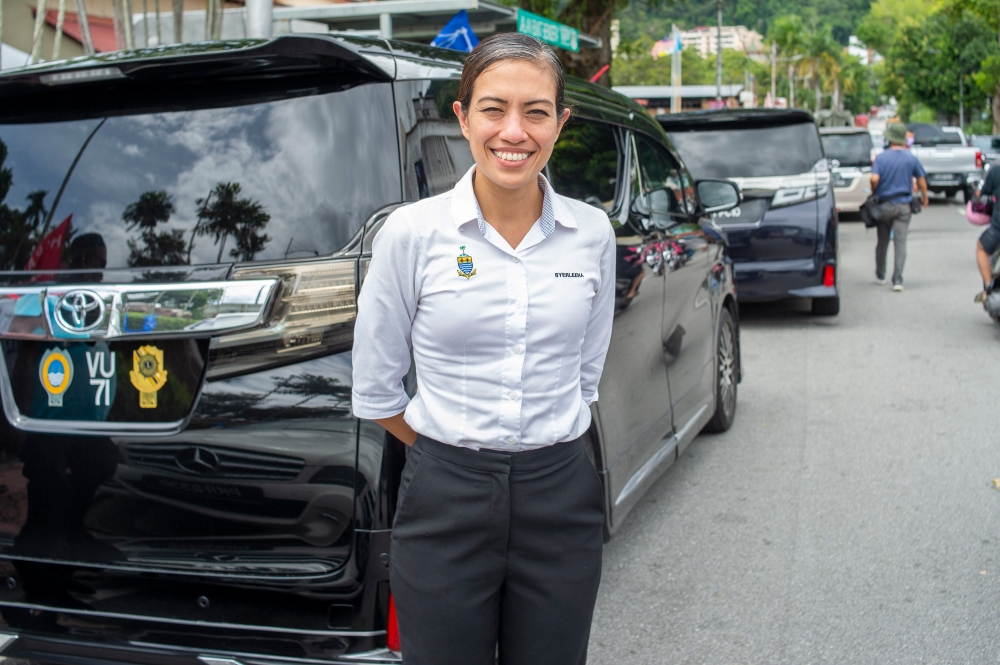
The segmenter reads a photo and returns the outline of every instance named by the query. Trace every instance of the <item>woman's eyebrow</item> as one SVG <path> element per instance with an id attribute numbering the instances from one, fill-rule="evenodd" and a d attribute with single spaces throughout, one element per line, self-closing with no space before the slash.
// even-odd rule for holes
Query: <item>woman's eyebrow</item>
<path id="1" fill-rule="evenodd" d="M 478 99 L 476 103 L 480 103 L 486 101 L 490 101 L 505 104 L 509 102 L 504 99 L 498 97 L 490 96 L 483 96 Z"/>
<path id="2" fill-rule="evenodd" d="M 545 99 L 539 99 L 537 100 L 532 100 L 524 103 L 525 106 L 537 104 L 545 104 L 550 106 L 554 106 L 554 104 L 551 100 Z"/>

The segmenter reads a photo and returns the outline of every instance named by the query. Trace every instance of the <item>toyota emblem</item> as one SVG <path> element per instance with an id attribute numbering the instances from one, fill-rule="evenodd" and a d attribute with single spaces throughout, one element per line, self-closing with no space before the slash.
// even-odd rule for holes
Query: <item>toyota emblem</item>
<path id="1" fill-rule="evenodd" d="M 57 303 L 54 318 L 59 327 L 68 332 L 79 333 L 90 331 L 102 325 L 105 317 L 105 304 L 103 300 L 97 293 L 87 290 L 72 290 L 64 294 Z"/>

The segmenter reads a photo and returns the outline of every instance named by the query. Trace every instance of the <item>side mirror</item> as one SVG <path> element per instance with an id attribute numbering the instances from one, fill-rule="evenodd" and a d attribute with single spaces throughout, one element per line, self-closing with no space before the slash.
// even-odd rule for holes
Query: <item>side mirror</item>
<path id="1" fill-rule="evenodd" d="M 739 205 L 742 200 L 742 196 L 738 186 L 730 181 L 722 180 L 702 180 L 695 183 L 698 197 L 704 211 L 710 213 L 726 211 L 734 208 Z"/>

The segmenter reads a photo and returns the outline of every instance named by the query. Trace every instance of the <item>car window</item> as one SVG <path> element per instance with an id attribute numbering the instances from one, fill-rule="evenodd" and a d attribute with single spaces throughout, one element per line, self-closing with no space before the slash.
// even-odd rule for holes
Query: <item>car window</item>
<path id="1" fill-rule="evenodd" d="M 871 152 L 873 147 L 871 136 L 866 133 L 834 134 L 821 135 L 821 140 L 826 158 L 833 160 L 837 160 L 841 166 L 850 166 L 854 167 L 871 166 L 872 162 Z"/>
<path id="2" fill-rule="evenodd" d="M 772 127 L 757 127 L 733 129 L 703 129 L 696 131 L 671 131 L 669 135 L 681 157 L 696 179 L 759 177 L 802 174 L 810 171 L 823 156 L 817 128 L 812 122 Z"/>
<path id="3" fill-rule="evenodd" d="M 575 118 L 571 118 L 564 127 L 548 163 L 547 172 L 553 187 L 560 194 L 592 204 L 610 213 L 614 209 L 618 169 L 620 160 L 617 133 L 612 125 Z"/>
<path id="4" fill-rule="evenodd" d="M 0 270 L 25 270 L 35 246 L 58 230 L 63 244 L 62 268 L 109 268 L 187 265 L 311 257 L 329 254 L 345 246 L 371 213 L 401 196 L 390 84 L 372 83 L 325 94 L 294 93 L 296 97 L 214 108 L 159 110 L 101 118 L 0 125 L 0 181 L 7 179 L 7 187 L 0 186 Z"/>
<path id="5" fill-rule="evenodd" d="M 410 201 L 437 195 L 449 191 L 475 163 L 452 107 L 457 95 L 457 81 L 449 80 L 442 81 L 418 80 L 396 83 L 396 102 L 400 128 L 400 150 L 403 166 L 404 199 Z"/>
<path id="6" fill-rule="evenodd" d="M 645 231 L 651 228 L 666 228 L 687 216 L 687 208 L 685 202 L 684 186 L 678 166 L 672 157 L 662 145 L 641 134 L 634 134 L 635 141 L 638 173 L 637 183 L 639 187 L 633 187 L 632 209 Z"/>

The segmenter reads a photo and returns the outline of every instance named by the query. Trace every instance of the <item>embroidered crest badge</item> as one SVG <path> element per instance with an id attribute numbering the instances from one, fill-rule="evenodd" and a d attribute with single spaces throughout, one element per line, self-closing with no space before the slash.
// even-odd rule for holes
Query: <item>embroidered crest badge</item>
<path id="1" fill-rule="evenodd" d="M 42 385 L 48 396 L 48 406 L 59 407 L 63 406 L 63 396 L 73 380 L 74 368 L 72 360 L 68 353 L 60 349 L 49 349 L 43 355 L 39 368 L 39 375 Z"/>
<path id="2" fill-rule="evenodd" d="M 458 271 L 457 270 L 458 276 L 468 279 L 475 275 L 477 271 L 474 267 L 472 257 L 465 253 L 465 246 L 460 246 L 461 254 L 457 257 Z"/>
<path id="3" fill-rule="evenodd" d="M 166 384 L 168 372 L 163 367 L 164 355 L 163 351 L 152 345 L 144 345 L 133 352 L 133 368 L 130 374 L 130 382 L 140 393 L 140 408 L 156 408 L 158 403 L 157 392 Z"/>

